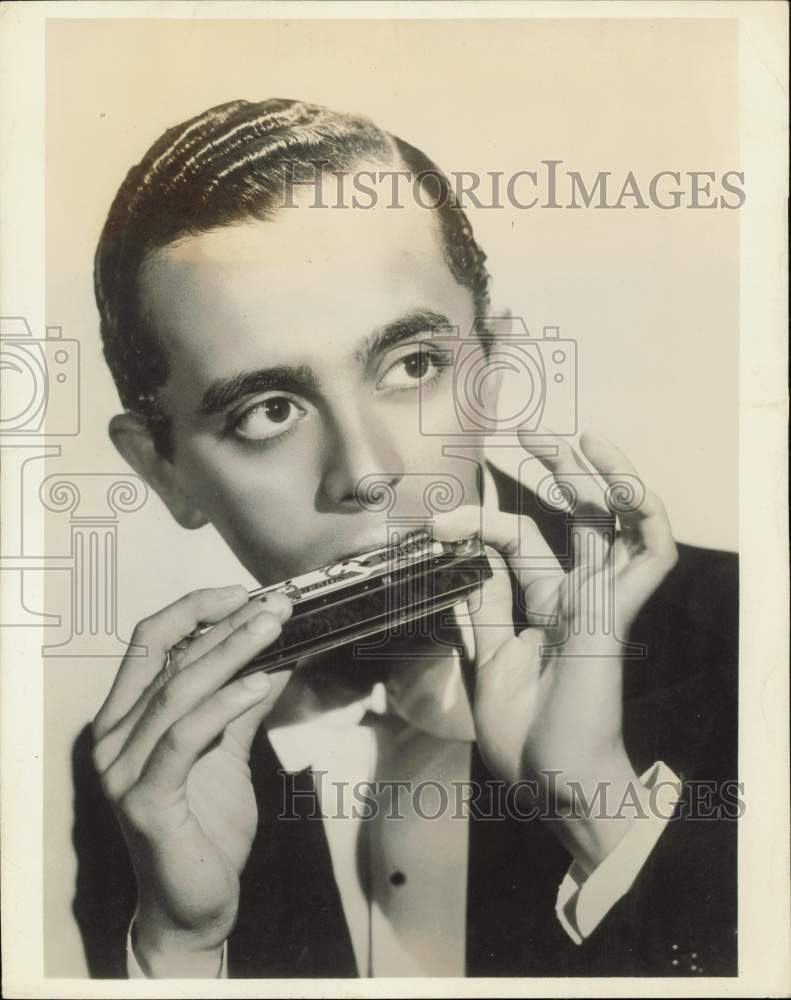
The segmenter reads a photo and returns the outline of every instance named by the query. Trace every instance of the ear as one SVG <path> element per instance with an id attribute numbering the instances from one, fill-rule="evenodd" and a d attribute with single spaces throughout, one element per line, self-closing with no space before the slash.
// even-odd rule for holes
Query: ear
<path id="1" fill-rule="evenodd" d="M 159 454 L 151 434 L 142 420 L 129 413 L 113 416 L 109 425 L 109 435 L 116 448 L 129 465 L 151 486 L 163 501 L 176 521 L 183 527 L 190 529 L 198 528 L 208 523 L 208 519 L 182 486 L 173 463 Z"/>

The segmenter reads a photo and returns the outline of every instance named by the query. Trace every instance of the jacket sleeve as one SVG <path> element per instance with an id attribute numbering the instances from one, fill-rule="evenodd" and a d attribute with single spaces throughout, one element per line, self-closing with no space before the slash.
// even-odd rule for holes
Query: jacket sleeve
<path id="1" fill-rule="evenodd" d="M 663 758 L 683 782 L 682 795 L 669 822 L 631 888 L 577 951 L 578 975 L 737 975 L 737 822 L 744 808 L 738 777 L 737 740 L 738 680 L 738 567 L 735 555 L 681 546 L 679 563 L 636 622 L 631 638 L 645 646 L 645 658 L 626 662 L 624 685 L 625 739 L 636 769 Z"/>
<path id="2" fill-rule="evenodd" d="M 578 954 L 572 958 L 576 975 L 641 976 L 728 976 L 737 974 L 736 926 L 736 823 L 723 819 L 694 819 L 683 814 L 695 803 L 686 789 L 676 812 L 629 892 L 616 904 L 592 934 L 578 948 Z"/>
<path id="3" fill-rule="evenodd" d="M 120 828 L 104 795 L 92 761 L 92 740 L 90 727 L 86 727 L 76 740 L 72 755 L 72 768 L 74 787 L 73 845 L 77 856 L 77 871 L 76 890 L 72 908 L 80 931 L 90 976 L 94 978 L 126 978 L 126 952 L 127 932 L 137 903 L 134 875 Z"/>

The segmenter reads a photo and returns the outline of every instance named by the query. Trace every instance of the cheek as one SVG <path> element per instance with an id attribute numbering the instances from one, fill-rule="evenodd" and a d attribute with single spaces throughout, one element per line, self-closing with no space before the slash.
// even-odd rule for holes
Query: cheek
<path id="1" fill-rule="evenodd" d="M 429 444 L 424 438 L 423 449 L 415 454 L 409 470 L 421 484 L 422 495 L 421 500 L 432 517 L 464 505 L 477 505 L 480 501 L 480 472 L 484 459 L 482 446 L 470 440 L 463 440 L 456 448 L 438 438 Z M 443 444 L 450 453 L 443 453 Z"/>
<path id="2" fill-rule="evenodd" d="M 483 439 L 471 435 L 457 436 L 451 439 L 446 436 L 421 433 L 413 428 L 409 434 L 403 434 L 400 439 L 400 452 L 402 460 L 403 476 L 398 490 L 399 498 L 397 513 L 426 513 L 433 516 L 462 505 L 474 505 L 480 502 L 480 469 L 484 462 Z"/>
<path id="3" fill-rule="evenodd" d="M 296 445 L 286 440 L 279 447 L 262 451 L 221 444 L 214 440 L 194 443 L 188 454 L 184 454 L 184 478 L 194 499 L 240 560 L 248 565 L 246 553 L 267 551 L 275 557 L 292 553 L 309 533 L 307 527 L 315 518 L 315 500 L 318 478 L 315 442 L 303 435 Z"/>
<path id="4" fill-rule="evenodd" d="M 462 505 L 479 503 L 480 499 L 479 471 L 484 462 L 483 435 L 473 433 L 462 433 L 458 416 L 454 385 L 449 372 L 447 384 L 412 404 L 385 404 L 386 419 L 393 439 L 397 440 L 405 474 L 401 489 L 418 508 L 422 503 L 434 514 Z"/>

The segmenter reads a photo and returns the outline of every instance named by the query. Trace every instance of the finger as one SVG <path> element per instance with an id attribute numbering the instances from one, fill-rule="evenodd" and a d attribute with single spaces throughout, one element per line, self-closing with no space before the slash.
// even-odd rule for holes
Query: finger
<path id="1" fill-rule="evenodd" d="M 254 672 L 226 686 L 170 726 L 160 737 L 141 774 L 140 783 L 156 796 L 167 796 L 180 792 L 197 760 L 223 733 L 234 721 L 255 707 L 266 705 L 271 708 L 274 703 L 270 678 L 264 672 Z"/>
<path id="2" fill-rule="evenodd" d="M 485 543 L 496 549 L 505 556 L 510 567 L 515 574 L 522 590 L 539 578 L 545 578 L 547 574 L 556 574 L 562 571 L 556 557 L 533 520 L 529 517 L 510 514 L 497 510 L 488 510 L 482 515 L 481 508 L 474 506 L 464 506 L 436 516 L 432 529 L 433 536 L 440 540 L 454 541 L 474 535 L 480 536 Z"/>
<path id="3" fill-rule="evenodd" d="M 94 721 L 94 734 L 98 739 L 133 705 L 162 666 L 167 650 L 201 623 L 218 621 L 246 601 L 247 595 L 243 586 L 236 586 L 193 591 L 138 624 L 134 631 L 127 653 L 122 662 L 110 691 Z"/>
<path id="4" fill-rule="evenodd" d="M 241 759 L 249 758 L 250 747 L 264 720 L 281 696 L 284 689 L 288 683 L 293 671 L 280 671 L 273 674 L 266 674 L 272 684 L 265 701 L 254 705 L 238 718 L 234 719 L 225 731 L 222 739 L 233 742 Z"/>
<path id="5" fill-rule="evenodd" d="M 550 475 L 538 484 L 537 495 L 540 502 L 552 511 L 567 511 L 567 527 L 571 533 L 570 549 L 573 565 L 583 567 L 589 573 L 595 573 L 606 561 L 615 532 L 615 520 L 606 503 L 605 490 L 594 469 L 589 467 L 567 438 L 550 433 L 536 435 L 524 431 L 519 434 L 523 447 L 550 470 Z"/>
<path id="6" fill-rule="evenodd" d="M 494 548 L 487 547 L 487 556 L 494 575 L 482 585 L 479 591 L 468 599 L 468 609 L 475 642 L 475 664 L 477 670 L 489 662 L 501 647 L 515 636 L 511 582 L 506 562 Z"/>
<path id="7" fill-rule="evenodd" d="M 646 488 L 635 468 L 623 452 L 602 435 L 594 432 L 586 432 L 581 439 L 581 445 L 586 456 L 608 485 L 607 504 L 617 516 L 624 527 L 636 533 L 646 553 L 654 557 L 672 559 L 675 555 L 675 544 L 669 519 L 661 499 Z"/>
<path id="8" fill-rule="evenodd" d="M 275 641 L 283 628 L 277 616 L 262 610 L 256 617 L 249 620 L 198 661 L 171 679 L 152 696 L 139 720 L 132 730 L 112 767 L 122 772 L 130 782 L 136 780 L 153 748 L 166 730 L 216 692 L 256 655 Z"/>
<path id="9" fill-rule="evenodd" d="M 569 439 L 548 431 L 537 434 L 520 429 L 517 436 L 523 448 L 540 462 L 550 473 L 553 478 L 548 487 L 541 492 L 553 502 L 562 500 L 572 513 L 592 507 L 606 514 L 607 509 L 604 499 L 604 490 L 594 474 L 570 443 Z"/>
<path id="10" fill-rule="evenodd" d="M 144 714 L 151 700 L 163 684 L 217 647 L 240 627 L 265 610 L 272 612 L 283 624 L 289 618 L 293 607 L 291 601 L 282 594 L 274 593 L 247 603 L 212 627 L 210 631 L 190 641 L 186 647 L 173 657 L 173 669 L 167 674 L 163 671 L 158 672 L 128 712 L 101 736 L 101 748 L 97 747 L 94 754 L 97 768 L 103 770 L 112 763 L 121 751 L 129 736 Z"/>
<path id="11" fill-rule="evenodd" d="M 178 644 L 173 656 L 174 671 L 177 672 L 195 662 L 234 632 L 238 627 L 254 617 L 264 608 L 274 614 L 284 623 L 291 614 L 292 603 L 288 597 L 279 592 L 271 592 L 250 600 L 240 608 L 224 618 L 205 631 L 193 638 L 184 640 Z"/>
<path id="12" fill-rule="evenodd" d="M 510 580 L 507 569 L 513 572 L 521 592 L 521 608 L 529 625 L 549 627 L 557 624 L 557 598 L 559 582 L 566 576 L 557 559 L 532 519 L 509 514 L 496 510 L 486 511 L 482 526 L 480 508 L 465 507 L 437 516 L 433 528 L 434 536 L 441 539 L 455 540 L 481 533 L 485 543 L 506 557 L 507 567 L 501 563 L 498 569 L 490 558 L 496 581 L 468 599 L 472 619 L 480 624 L 475 644 L 483 650 L 487 659 L 493 646 L 502 641 L 504 635 L 496 628 L 507 620 L 513 629 L 513 607 L 510 597 Z M 486 596 L 492 603 L 491 613 L 497 621 L 488 618 L 483 604 Z M 508 593 L 508 618 L 504 613 L 506 589 Z M 480 606 L 484 617 L 476 616 Z"/>

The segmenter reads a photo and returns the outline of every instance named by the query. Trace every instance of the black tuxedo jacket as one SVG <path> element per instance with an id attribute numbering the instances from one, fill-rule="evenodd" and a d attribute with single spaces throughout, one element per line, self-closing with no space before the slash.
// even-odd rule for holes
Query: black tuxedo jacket
<path id="1" fill-rule="evenodd" d="M 554 976 L 735 975 L 737 971 L 737 822 L 742 802 L 737 788 L 737 561 L 735 555 L 681 545 L 679 561 L 636 620 L 629 640 L 646 645 L 647 657 L 627 662 L 624 683 L 624 720 L 627 749 L 638 774 L 661 758 L 684 780 L 684 791 L 675 813 L 633 885 L 586 941 L 575 946 L 554 915 L 557 890 L 571 858 L 541 820 L 485 819 L 488 804 L 482 799 L 470 820 L 467 884 L 466 968 L 468 976 Z M 229 977 L 353 977 L 357 971 L 322 823 L 306 819 L 313 807 L 308 796 L 289 796 L 304 819 L 278 822 L 287 779 L 306 792 L 313 787 L 309 770 L 284 780 L 263 728 L 254 743 L 251 765 L 260 814 L 259 829 L 242 879 L 239 918 L 228 944 Z M 118 825 L 104 799 L 91 760 L 91 735 L 86 727 L 74 747 L 75 815 L 73 838 L 78 857 L 78 875 L 73 909 L 80 928 L 90 972 L 93 977 L 126 976 L 126 934 L 135 906 L 135 881 Z M 555 553 L 564 558 L 568 544 L 565 514 L 550 515 L 508 477 L 493 469 L 502 508 L 533 516 Z M 473 752 L 473 782 L 491 779 L 478 755 Z"/>

